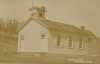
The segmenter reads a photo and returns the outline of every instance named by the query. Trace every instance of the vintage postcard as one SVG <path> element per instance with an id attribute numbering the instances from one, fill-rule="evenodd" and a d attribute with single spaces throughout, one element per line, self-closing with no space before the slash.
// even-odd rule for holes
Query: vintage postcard
<path id="1" fill-rule="evenodd" d="M 3 64 L 99 64 L 100 62 L 100 16 L 100 0 L 0 0 L 0 63 Z"/>

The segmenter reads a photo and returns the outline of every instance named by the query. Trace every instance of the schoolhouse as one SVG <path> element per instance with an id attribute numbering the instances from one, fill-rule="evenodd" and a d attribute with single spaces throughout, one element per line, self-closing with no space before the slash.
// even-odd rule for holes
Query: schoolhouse
<path id="1" fill-rule="evenodd" d="M 49 20 L 48 21 L 45 17 L 46 8 L 44 6 L 40 7 L 38 7 L 34 6 L 29 9 L 31 11 L 31 15 L 26 22 L 17 29 L 18 33 L 18 52 L 43 52 L 57 54 L 69 54 L 88 55 L 89 45 L 88 46 L 89 40 L 90 37 L 89 36 L 88 38 L 89 34 L 83 25 L 82 27 L 81 25 L 81 28 L 76 27 L 76 26 L 63 23 L 53 21 Z"/>

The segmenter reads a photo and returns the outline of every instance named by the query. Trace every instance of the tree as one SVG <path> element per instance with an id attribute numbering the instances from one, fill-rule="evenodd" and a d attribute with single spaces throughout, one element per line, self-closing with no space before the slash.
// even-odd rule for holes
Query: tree
<path id="1" fill-rule="evenodd" d="M 0 18 L 0 31 L 2 29 L 3 19 L 4 18 Z"/>

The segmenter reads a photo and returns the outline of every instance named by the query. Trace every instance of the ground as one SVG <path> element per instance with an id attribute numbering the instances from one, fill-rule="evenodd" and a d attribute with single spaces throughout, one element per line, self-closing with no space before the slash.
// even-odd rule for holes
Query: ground
<path id="1" fill-rule="evenodd" d="M 2 41 L 1 43 L 0 41 L 0 63 L 52 63 L 50 64 L 55 63 L 62 63 L 60 64 L 65 63 L 75 63 L 73 64 L 78 63 L 79 63 L 79 64 L 83 62 L 84 64 L 84 62 L 87 63 L 97 63 L 95 64 L 100 63 L 100 56 L 87 56 L 83 55 L 85 56 L 79 55 L 54 55 L 50 54 L 46 56 L 45 54 L 43 57 L 43 53 L 18 53 L 17 50 L 17 41 L 14 41 L 10 42 L 12 41 L 6 42 Z M 77 61 L 81 61 L 82 62 L 77 62 Z"/>

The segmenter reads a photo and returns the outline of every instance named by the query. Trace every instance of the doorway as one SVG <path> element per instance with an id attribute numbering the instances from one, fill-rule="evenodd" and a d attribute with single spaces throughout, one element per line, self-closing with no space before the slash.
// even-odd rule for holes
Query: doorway
<path id="1" fill-rule="evenodd" d="M 23 52 L 24 50 L 24 36 L 21 36 L 20 41 L 20 51 Z"/>
<path id="2" fill-rule="evenodd" d="M 41 42 L 42 52 L 46 52 L 47 51 L 46 48 L 46 34 L 41 34 Z"/>

